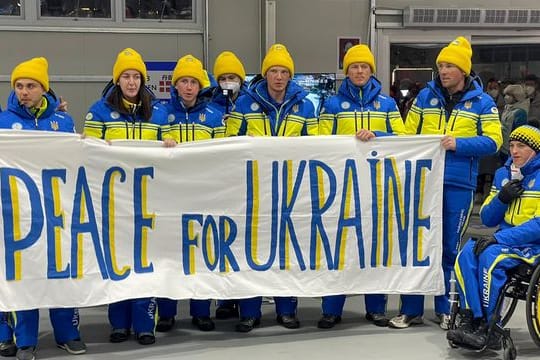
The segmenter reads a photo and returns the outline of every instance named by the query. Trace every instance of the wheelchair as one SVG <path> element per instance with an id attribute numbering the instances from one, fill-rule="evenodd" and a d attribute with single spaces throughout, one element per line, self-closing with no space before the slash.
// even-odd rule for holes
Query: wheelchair
<path id="1" fill-rule="evenodd" d="M 493 336 L 500 336 L 504 360 L 516 360 L 517 352 L 510 334 L 510 329 L 504 328 L 512 316 L 519 300 L 526 300 L 526 317 L 528 330 L 530 335 L 536 346 L 540 347 L 540 262 L 536 261 L 534 265 L 523 263 L 507 272 L 508 279 L 497 299 L 495 314 L 489 321 L 485 345 L 481 349 L 471 348 L 463 344 L 456 344 L 449 340 L 449 346 L 453 348 L 462 348 L 480 353 L 488 349 L 488 345 Z M 460 323 L 458 291 L 451 291 L 450 297 L 451 309 L 450 329 L 454 329 L 458 328 Z M 456 289 L 455 284 L 456 279 L 452 279 L 452 289 Z"/>

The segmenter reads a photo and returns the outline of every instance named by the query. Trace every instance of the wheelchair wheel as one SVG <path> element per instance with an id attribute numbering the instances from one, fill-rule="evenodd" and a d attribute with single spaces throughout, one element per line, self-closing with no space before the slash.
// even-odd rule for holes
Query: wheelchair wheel
<path id="1" fill-rule="evenodd" d="M 526 302 L 526 313 L 528 329 L 532 339 L 539 348 L 540 346 L 540 282 L 539 284 L 540 276 L 540 266 L 536 266 L 530 281 L 527 293 Z"/>
<path id="2" fill-rule="evenodd" d="M 506 297 L 505 298 L 501 307 L 500 318 L 501 316 L 501 325 L 502 327 L 506 326 L 509 321 L 511 318 L 514 312 L 518 302 L 518 298 Z"/>
<path id="3" fill-rule="evenodd" d="M 515 360 L 517 356 L 517 352 L 514 344 L 511 338 L 509 336 L 508 339 L 502 340 L 504 341 L 503 346 L 504 350 L 503 355 L 503 359 L 506 360 Z"/>

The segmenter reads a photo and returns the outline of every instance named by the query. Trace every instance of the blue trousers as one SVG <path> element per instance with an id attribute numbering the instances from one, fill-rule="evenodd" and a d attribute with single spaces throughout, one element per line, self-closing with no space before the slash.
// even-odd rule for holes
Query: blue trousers
<path id="1" fill-rule="evenodd" d="M 345 295 L 336 295 L 332 296 L 324 296 L 322 299 L 322 313 L 326 315 L 331 315 L 340 316 L 342 315 L 346 297 Z M 364 295 L 365 301 L 366 312 L 374 314 L 382 314 L 386 313 L 386 307 L 387 299 L 386 295 L 380 294 L 368 294 Z"/>
<path id="2" fill-rule="evenodd" d="M 10 324 L 10 320 L 9 318 L 10 314 L 5 312 L 0 312 L 0 342 L 4 342 L 11 341 L 13 338 L 13 332 Z"/>
<path id="3" fill-rule="evenodd" d="M 460 243 L 468 223 L 473 204 L 473 190 L 455 187 L 450 185 L 444 185 L 443 194 L 443 243 L 442 266 L 444 274 L 445 288 L 445 295 L 435 296 L 435 312 L 439 314 L 450 314 L 450 309 L 449 300 L 450 280 Z M 400 314 L 412 316 L 419 316 L 424 314 L 424 295 L 402 295 Z"/>
<path id="4" fill-rule="evenodd" d="M 36 347 L 38 342 L 39 322 L 39 309 L 19 311 L 11 313 L 13 324 L 13 334 L 17 347 L 32 346 Z M 78 309 L 70 308 L 57 308 L 55 309 L 49 309 L 50 318 L 54 333 L 55 341 L 59 344 L 63 344 L 76 339 L 80 339 L 79 326 L 79 314 Z"/>
<path id="5" fill-rule="evenodd" d="M 178 301 L 166 298 L 157 298 L 158 309 L 158 313 L 159 317 L 166 318 L 171 318 L 177 316 L 177 307 Z M 190 299 L 190 316 L 195 317 L 210 317 L 210 312 L 211 300 L 200 300 Z"/>
<path id="6" fill-rule="evenodd" d="M 540 252 L 540 247 L 532 248 L 528 248 L 524 251 L 514 248 L 499 244 L 489 245 L 478 257 L 473 252 L 475 241 L 468 241 L 458 255 L 455 269 L 459 295 L 460 295 L 460 307 L 472 310 L 474 317 L 479 318 L 483 317 L 489 321 L 494 314 L 498 297 L 503 287 L 507 281 L 507 271 L 523 262 L 534 263 Z"/>
<path id="7" fill-rule="evenodd" d="M 243 318 L 249 317 L 256 318 L 261 318 L 261 313 L 262 297 L 254 297 L 256 298 L 238 299 L 240 317 Z M 296 315 L 297 307 L 297 297 L 274 297 L 276 312 L 277 316 L 286 315 Z"/>
<path id="8" fill-rule="evenodd" d="M 108 311 L 108 315 L 109 321 L 113 329 L 132 329 L 137 334 L 145 332 L 146 333 L 154 333 L 156 321 L 155 312 L 156 314 L 156 303 L 155 298 L 139 298 L 137 299 L 131 299 L 109 304 Z"/>

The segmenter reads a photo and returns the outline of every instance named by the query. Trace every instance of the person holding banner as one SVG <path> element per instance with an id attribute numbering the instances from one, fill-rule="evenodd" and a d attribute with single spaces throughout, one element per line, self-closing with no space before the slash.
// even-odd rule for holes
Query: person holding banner
<path id="1" fill-rule="evenodd" d="M 464 345 L 469 348 L 480 349 L 485 345 L 491 348 L 500 348 L 500 334 L 494 332 L 486 345 L 488 324 L 494 313 L 500 293 L 507 280 L 507 272 L 523 263 L 535 264 L 540 257 L 540 202 L 537 197 L 540 192 L 540 130 L 530 125 L 524 125 L 513 130 L 509 137 L 511 158 L 496 172 L 491 193 L 485 201 L 480 212 L 481 221 L 487 226 L 499 226 L 494 235 L 468 241 L 458 255 L 455 267 L 459 295 L 461 320 L 459 328 L 448 331 L 447 338 L 458 345 Z"/>
<path id="2" fill-rule="evenodd" d="M 87 113 L 84 128 L 85 135 L 107 140 L 129 139 L 144 140 L 162 140 L 165 147 L 172 147 L 177 144 L 170 135 L 166 109 L 155 98 L 151 92 L 145 85 L 147 74 L 146 66 L 140 54 L 132 48 L 126 48 L 119 52 L 113 67 L 113 80 L 104 90 L 103 97 L 92 105 Z M 156 303 L 155 298 L 141 298 L 122 301 L 108 305 L 108 312 L 109 321 L 113 329 L 109 338 L 110 342 L 117 343 L 128 340 L 132 327 L 139 345 L 149 345 L 155 343 L 155 323 Z"/>
<path id="3" fill-rule="evenodd" d="M 219 84 L 213 90 L 211 105 L 216 107 L 223 112 L 225 121 L 239 96 L 244 93 L 246 89 L 245 80 L 246 75 L 244 67 L 239 58 L 232 51 L 224 51 L 216 57 L 213 70 L 213 74 Z M 235 318 L 239 316 L 238 309 L 238 302 L 235 300 L 218 300 L 215 314 L 217 319 L 222 319 Z"/>
<path id="4" fill-rule="evenodd" d="M 474 192 L 476 187 L 479 161 L 479 157 L 496 153 L 502 142 L 501 127 L 497 108 L 491 96 L 483 92 L 481 81 L 471 70 L 472 49 L 468 40 L 460 36 L 451 42 L 441 50 L 436 60 L 438 71 L 438 77 L 421 90 L 414 102 L 406 118 L 405 125 L 408 134 L 442 134 L 441 145 L 446 151 L 443 196 L 443 252 L 442 263 L 445 280 L 445 295 L 435 296 L 435 312 L 440 322 L 440 328 L 447 330 L 449 325 L 449 298 L 450 280 L 460 242 L 467 225 L 472 208 Z M 412 325 L 423 323 L 424 299 L 423 295 L 402 295 L 401 300 L 401 307 L 399 315 L 391 319 L 389 325 L 394 328 L 406 328 Z"/>
<path id="5" fill-rule="evenodd" d="M 222 122 L 222 113 L 218 110 L 209 106 L 207 99 L 210 95 L 210 84 L 209 77 L 200 60 L 191 55 L 186 55 L 179 59 L 173 72 L 171 90 L 171 98 L 166 106 L 172 135 L 175 140 L 180 143 L 223 137 L 224 133 L 224 126 Z M 210 316 L 210 310 L 211 300 L 202 300 L 190 299 L 190 313 L 192 317 L 192 324 L 202 331 L 214 331 L 215 325 Z M 162 332 L 167 332 L 173 328 L 177 311 L 177 301 L 172 299 L 157 298 L 159 317 L 156 330 Z"/>
<path id="6" fill-rule="evenodd" d="M 319 116 L 319 135 L 355 135 L 361 140 L 366 141 L 373 138 L 390 134 L 405 134 L 405 128 L 398 108 L 393 98 L 381 92 L 382 88 L 380 82 L 374 75 L 376 68 L 374 56 L 368 46 L 361 44 L 349 48 L 344 57 L 343 68 L 346 76 L 339 89 L 337 94 L 331 97 L 324 103 Z M 317 325 L 320 328 L 328 329 L 333 327 L 340 322 L 346 298 L 345 294 L 322 297 L 322 310 L 323 314 Z M 386 316 L 386 295 L 378 294 L 365 295 L 366 319 L 378 326 L 384 327 L 388 325 L 388 320 Z"/>
<path id="7" fill-rule="evenodd" d="M 274 44 L 269 49 L 262 63 L 261 74 L 264 78 L 238 98 L 235 105 L 226 123 L 226 136 L 248 135 L 253 136 L 291 136 L 318 135 L 318 126 L 313 103 L 306 97 L 308 93 L 291 79 L 294 75 L 294 62 L 286 47 L 281 44 Z M 239 332 L 249 332 L 256 326 L 260 324 L 262 297 L 239 300 L 240 314 L 240 322 L 236 324 L 235 330 Z M 297 309 L 297 299 L 293 297 L 275 297 L 277 322 L 286 328 L 293 329 L 297 328 L 301 325 L 296 315 Z"/>
<path id="8" fill-rule="evenodd" d="M 47 59 L 43 57 L 36 57 L 18 64 L 13 70 L 11 77 L 11 83 L 13 90 L 9 96 L 7 110 L 0 114 L 0 128 L 5 129 L 67 132 L 74 133 L 75 129 L 73 120 L 69 114 L 57 110 L 60 101 L 49 86 L 48 63 Z M 0 323 L 1 341 L 9 346 L 2 345 L 2 355 L 5 351 L 11 356 L 14 350 L 9 337 L 13 335 L 16 347 L 16 358 L 22 360 L 34 360 L 38 340 L 39 322 L 39 310 L 33 310 L 16 311 L 10 314 L 11 329 L 7 324 L 6 315 Z M 71 308 L 49 309 L 52 326 L 57 346 L 72 354 L 82 354 L 86 352 L 86 345 L 81 339 L 78 327 L 79 323 L 79 314 L 77 309 Z"/>

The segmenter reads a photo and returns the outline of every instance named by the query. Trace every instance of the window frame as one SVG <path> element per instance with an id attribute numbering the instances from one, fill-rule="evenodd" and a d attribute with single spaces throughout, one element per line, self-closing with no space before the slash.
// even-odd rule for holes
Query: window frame
<path id="1" fill-rule="evenodd" d="M 111 18 L 65 17 L 41 16 L 40 0 L 27 0 L 22 2 L 20 16 L 8 15 L 0 15 L 0 30 L 31 31 L 54 31 L 77 32 L 97 32 L 160 33 L 202 33 L 204 29 L 204 0 L 192 0 L 193 12 L 193 19 L 189 20 L 173 19 L 148 19 L 126 18 L 125 13 L 126 0 L 111 0 Z"/>

